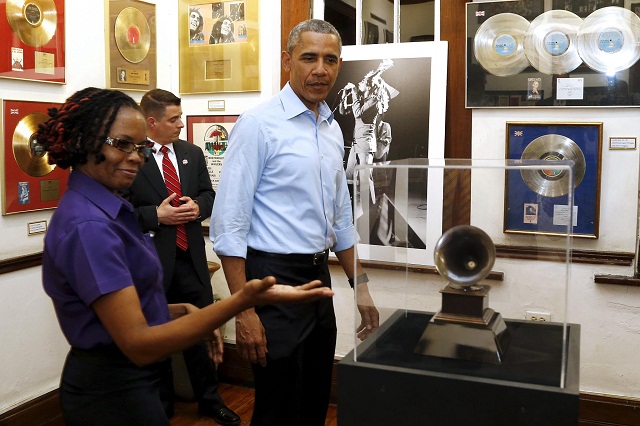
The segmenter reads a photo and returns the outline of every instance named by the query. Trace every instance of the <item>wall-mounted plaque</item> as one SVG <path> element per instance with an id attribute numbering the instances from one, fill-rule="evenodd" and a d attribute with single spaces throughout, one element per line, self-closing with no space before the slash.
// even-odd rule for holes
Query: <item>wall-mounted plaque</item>
<path id="1" fill-rule="evenodd" d="M 179 11 L 180 85 L 180 93 L 203 93 L 260 91 L 258 0 L 211 1 L 195 0 L 180 0 Z"/>

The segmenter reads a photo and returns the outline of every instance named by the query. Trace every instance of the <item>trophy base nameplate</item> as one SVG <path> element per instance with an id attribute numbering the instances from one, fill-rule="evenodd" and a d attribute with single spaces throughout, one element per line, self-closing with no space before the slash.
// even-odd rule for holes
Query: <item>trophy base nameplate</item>
<path id="1" fill-rule="evenodd" d="M 463 288 L 449 284 L 442 291 L 442 310 L 433 316 L 416 347 L 414 353 L 445 358 L 459 359 L 497 364 L 501 364 L 510 340 L 508 330 L 504 320 L 500 314 L 488 307 L 487 298 L 490 286 L 478 286 Z"/>

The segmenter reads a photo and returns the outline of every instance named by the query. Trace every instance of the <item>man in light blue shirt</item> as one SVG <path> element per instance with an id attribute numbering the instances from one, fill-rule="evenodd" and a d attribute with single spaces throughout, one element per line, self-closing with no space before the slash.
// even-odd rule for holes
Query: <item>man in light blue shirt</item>
<path id="1" fill-rule="evenodd" d="M 231 293 L 239 291 L 249 277 L 272 275 L 281 283 L 295 286 L 317 278 L 330 287 L 330 277 L 327 263 L 328 249 L 334 251 L 351 284 L 355 280 L 358 286 L 358 305 L 362 318 L 357 334 L 363 339 L 378 326 L 378 313 L 368 293 L 366 275 L 359 264 L 354 265 L 355 232 L 343 163 L 344 147 L 342 133 L 325 100 L 335 82 L 341 63 L 341 42 L 339 34 L 332 25 L 318 19 L 299 23 L 290 33 L 286 52 L 282 52 L 283 68 L 290 73 L 290 81 L 278 95 L 242 114 L 232 131 L 213 210 L 211 239 L 222 264 Z M 245 311 L 236 317 L 236 342 L 241 355 L 252 362 L 256 389 L 252 425 L 324 425 L 329 398 L 336 336 L 335 316 L 332 301 L 328 300 L 294 306 L 267 305 Z"/>

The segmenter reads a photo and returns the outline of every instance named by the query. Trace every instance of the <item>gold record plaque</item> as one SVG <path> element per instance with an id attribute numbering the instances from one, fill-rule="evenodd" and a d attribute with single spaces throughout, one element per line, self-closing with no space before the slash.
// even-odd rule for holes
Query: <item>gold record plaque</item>
<path id="1" fill-rule="evenodd" d="M 155 88 L 157 83 L 156 52 L 155 5 L 135 0 L 121 1 L 110 0 L 107 4 L 107 26 L 109 30 L 109 35 L 107 39 L 107 81 L 110 88 L 145 91 Z"/>
<path id="2" fill-rule="evenodd" d="M 49 118 L 47 112 L 50 107 L 60 108 L 60 104 L 39 102 L 4 100 L 2 104 L 3 135 L 2 154 L 4 164 L 2 176 L 3 197 L 2 202 L 2 214 L 8 214 L 55 208 L 67 185 L 69 171 L 61 169 L 48 163 L 48 157 L 42 146 L 37 141 L 35 137 L 39 124 L 46 122 Z"/>
<path id="3" fill-rule="evenodd" d="M 55 3 L 51 0 L 7 0 L 6 7 L 7 19 L 12 30 L 20 39 L 24 43 L 33 47 L 39 47 L 48 43 L 56 32 L 57 16 Z"/>
<path id="4" fill-rule="evenodd" d="M 203 0 L 180 0 L 179 9 L 180 93 L 208 93 L 260 91 L 259 57 L 258 0 L 209 1 Z"/>
<path id="5" fill-rule="evenodd" d="M 56 83 L 65 83 L 64 0 L 0 0 L 0 15 L 5 12 L 5 16 L 0 16 L 0 43 L 2 47 L 0 51 L 0 77 Z"/>

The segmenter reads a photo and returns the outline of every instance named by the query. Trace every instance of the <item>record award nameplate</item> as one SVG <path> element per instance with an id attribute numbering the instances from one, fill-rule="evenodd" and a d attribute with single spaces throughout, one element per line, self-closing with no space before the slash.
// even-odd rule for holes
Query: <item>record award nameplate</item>
<path id="1" fill-rule="evenodd" d="M 2 146 L 3 162 L 2 185 L 3 189 L 2 210 L 3 215 L 8 214 L 55 208 L 67 185 L 69 170 L 64 170 L 48 163 L 48 157 L 42 146 L 38 143 L 35 137 L 39 124 L 46 122 L 49 118 L 48 109 L 54 107 L 59 108 L 60 104 L 53 103 L 4 100 L 2 104 L 3 135 L 4 141 Z"/>
<path id="2" fill-rule="evenodd" d="M 106 25 L 108 29 L 106 52 L 107 50 L 107 87 L 125 90 L 147 91 L 156 87 L 157 82 L 155 5 L 146 2 L 134 0 L 124 1 L 111 0 L 106 3 Z"/>
<path id="3" fill-rule="evenodd" d="M 0 77 L 58 83 L 65 83 L 65 43 L 64 20 L 64 0 L 0 0 L 0 13 L 6 16 L 0 16 L 0 38 L 2 45 L 0 52 Z"/>

